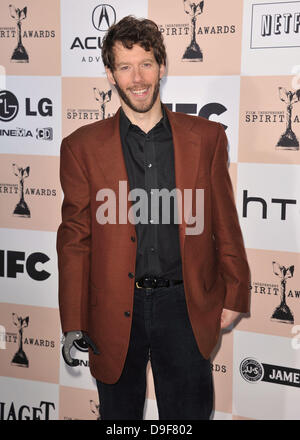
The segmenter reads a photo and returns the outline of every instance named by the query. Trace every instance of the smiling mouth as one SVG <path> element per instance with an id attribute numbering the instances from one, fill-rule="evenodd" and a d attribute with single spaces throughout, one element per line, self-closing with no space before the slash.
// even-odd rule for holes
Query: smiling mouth
<path id="1" fill-rule="evenodd" d="M 131 89 L 130 92 L 136 97 L 144 97 L 148 94 L 150 87 L 146 87 L 139 89 L 134 89 L 136 90 Z"/>

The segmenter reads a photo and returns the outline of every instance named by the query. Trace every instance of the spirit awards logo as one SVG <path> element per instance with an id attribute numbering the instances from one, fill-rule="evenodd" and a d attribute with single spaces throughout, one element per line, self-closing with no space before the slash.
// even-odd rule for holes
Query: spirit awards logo
<path id="1" fill-rule="evenodd" d="M 281 136 L 276 146 L 276 149 L 293 150 L 299 150 L 299 142 L 295 134 L 292 129 L 292 110 L 294 104 L 300 101 L 300 88 L 296 91 L 292 92 L 293 91 L 287 91 L 284 87 L 279 87 L 279 94 L 280 98 L 286 105 L 286 130 Z"/>
<path id="2" fill-rule="evenodd" d="M 105 119 L 105 107 L 107 103 L 111 101 L 112 91 L 113 90 L 108 90 L 107 92 L 101 91 L 100 92 L 98 88 L 94 88 L 94 94 L 96 101 L 100 103 L 100 111 L 101 119 Z"/>
<path id="3" fill-rule="evenodd" d="M 266 382 L 282 385 L 285 385 L 295 387 L 300 387 L 300 370 L 292 368 L 262 363 L 252 358 L 246 358 L 241 362 L 239 370 L 242 377 L 246 381 L 251 384 L 261 382 L 259 381 Z"/>
<path id="4" fill-rule="evenodd" d="M 15 164 L 13 164 L 13 169 L 15 176 L 17 176 L 19 180 L 19 185 L 20 199 L 14 210 L 13 215 L 19 217 L 31 218 L 30 217 L 30 211 L 28 206 L 24 199 L 24 179 L 28 177 L 29 175 L 30 167 L 28 166 L 25 168 L 19 167 Z"/>
<path id="5" fill-rule="evenodd" d="M 19 337 L 19 348 L 17 352 L 15 354 L 12 360 L 11 364 L 15 366 L 23 367 L 27 367 L 28 369 L 29 363 L 29 362 L 25 353 L 23 349 L 23 329 L 27 327 L 29 322 L 29 317 L 23 318 L 14 313 L 12 314 L 13 318 L 13 322 L 16 327 L 17 325 Z"/>
<path id="6" fill-rule="evenodd" d="M 204 0 L 199 3 L 195 3 L 190 0 L 184 0 L 184 9 L 186 13 L 190 15 L 191 19 L 191 41 L 189 45 L 186 49 L 181 61 L 203 61 L 203 54 L 196 40 L 196 23 L 198 15 L 202 14 L 204 5 Z"/>
<path id="7" fill-rule="evenodd" d="M 105 119 L 114 116 L 115 112 L 107 112 L 107 104 L 111 102 L 113 97 L 112 89 L 105 91 L 95 87 L 93 87 L 93 93 L 94 99 L 99 105 L 99 109 L 85 107 L 84 109 L 78 108 L 80 109 L 68 108 L 66 111 L 66 118 L 70 120 L 97 121 Z"/>
<path id="8" fill-rule="evenodd" d="M 275 130 L 282 129 L 281 125 L 285 122 L 286 129 L 282 134 L 271 141 L 271 145 L 274 145 L 275 150 L 298 151 L 299 149 L 299 141 L 296 136 L 295 131 L 299 130 L 300 115 L 296 110 L 300 110 L 300 105 L 296 105 L 300 100 L 300 89 L 292 91 L 280 86 L 281 87 L 276 87 L 279 92 L 279 98 L 278 103 L 281 101 L 286 105 L 284 110 L 278 106 L 277 108 L 273 105 L 266 110 L 262 108 L 255 108 L 252 110 L 246 110 L 244 113 L 244 119 L 245 125 L 258 127 L 259 130 L 265 127 L 266 131 L 270 129 L 270 134 L 266 134 L 266 137 L 271 136 Z M 274 90 L 273 85 L 271 90 Z M 266 91 L 268 86 L 266 84 Z"/>
<path id="9" fill-rule="evenodd" d="M 11 57 L 11 62 L 26 63 L 30 62 L 29 61 L 29 57 L 27 52 L 25 48 L 22 43 L 22 34 L 21 30 L 22 22 L 26 17 L 27 13 L 27 7 L 25 7 L 21 10 L 13 5 L 9 5 L 10 14 L 13 19 L 16 20 L 17 28 L 18 29 L 17 34 L 18 43 Z"/>
<path id="10" fill-rule="evenodd" d="M 283 322 L 283 323 L 294 324 L 294 317 L 290 309 L 286 303 L 286 287 L 287 279 L 293 277 L 294 271 L 294 266 L 284 267 L 286 266 L 281 266 L 277 263 L 273 261 L 273 270 L 274 274 L 280 278 L 281 303 L 275 310 L 271 318 L 272 321 Z"/>

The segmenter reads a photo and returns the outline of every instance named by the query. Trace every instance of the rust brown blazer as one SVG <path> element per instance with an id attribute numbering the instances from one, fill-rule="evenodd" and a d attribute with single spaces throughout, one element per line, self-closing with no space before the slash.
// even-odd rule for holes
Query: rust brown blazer
<path id="1" fill-rule="evenodd" d="M 96 213 L 100 203 L 96 200 L 96 193 L 103 188 L 111 188 L 116 192 L 117 208 L 119 181 L 128 181 L 119 132 L 119 110 L 114 117 L 81 127 L 62 141 L 60 175 L 64 198 L 62 209 L 62 221 L 58 229 L 57 242 L 59 277 L 59 302 L 62 331 L 85 330 L 98 346 L 100 354 L 96 355 L 89 349 L 90 370 L 93 376 L 106 383 L 115 383 L 121 375 L 129 344 L 133 308 L 135 263 L 137 244 L 131 237 L 136 237 L 134 223 L 118 224 L 118 209 L 117 213 L 117 223 L 101 225 L 97 222 Z M 184 221 L 179 226 L 180 247 L 183 265 L 183 276 L 189 317 L 200 352 L 208 359 L 217 342 L 220 331 L 220 316 L 223 308 L 241 312 L 249 312 L 249 296 L 250 274 L 234 199 L 232 186 L 227 166 L 227 139 L 222 125 L 202 118 L 171 112 L 166 109 L 173 134 L 176 188 L 182 190 L 199 188 L 204 189 L 204 231 L 199 235 L 187 235 Z M 128 201 L 128 211 L 133 202 Z M 127 184 L 127 193 L 131 190 Z"/>

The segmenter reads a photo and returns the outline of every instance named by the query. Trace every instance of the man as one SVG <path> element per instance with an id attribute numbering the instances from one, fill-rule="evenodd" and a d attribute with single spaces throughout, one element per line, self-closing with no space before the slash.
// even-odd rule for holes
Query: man
<path id="1" fill-rule="evenodd" d="M 157 26 L 151 20 L 139 20 L 128 16 L 110 28 L 103 43 L 102 56 L 108 78 L 118 91 L 121 107 L 114 117 L 82 127 L 63 140 L 61 150 L 61 182 L 64 193 L 61 224 L 58 231 L 57 242 L 59 270 L 59 299 L 62 329 L 66 336 L 64 355 L 71 365 L 70 348 L 74 340 L 83 335 L 89 345 L 90 370 L 97 381 L 101 419 L 142 419 L 146 386 L 146 366 L 150 358 L 160 419 L 209 419 L 213 404 L 212 372 L 209 357 L 219 337 L 220 328 L 228 327 L 240 314 L 249 310 L 249 270 L 227 165 L 227 139 L 222 125 L 202 118 L 173 113 L 161 104 L 159 83 L 165 72 L 166 55 L 162 37 Z M 199 212 L 195 196 L 190 205 L 189 216 L 180 216 L 178 206 L 185 189 L 204 194 L 203 227 L 196 234 L 188 224 L 192 213 Z M 162 203 L 150 204 L 151 197 L 157 189 L 171 192 L 174 188 L 178 191 L 169 206 L 170 221 L 164 223 Z M 146 202 L 140 203 L 129 221 L 129 214 L 136 193 L 150 196 Z M 120 186 L 126 182 L 125 199 Z M 110 207 L 117 208 L 116 216 L 111 215 Z M 145 221 L 137 222 L 142 210 Z M 105 223 L 104 210 L 110 220 Z M 116 199 L 107 200 L 112 192 Z"/>

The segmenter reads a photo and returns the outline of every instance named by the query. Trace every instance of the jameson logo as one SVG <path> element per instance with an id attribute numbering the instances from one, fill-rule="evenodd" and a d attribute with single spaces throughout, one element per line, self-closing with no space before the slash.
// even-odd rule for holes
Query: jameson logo
<path id="1" fill-rule="evenodd" d="M 112 89 L 105 91 L 100 89 L 94 86 L 93 91 L 93 95 L 94 99 L 100 108 L 80 109 L 76 109 L 68 108 L 66 114 L 66 118 L 70 120 L 81 120 L 86 121 L 95 120 L 102 120 L 114 116 L 114 112 L 107 112 L 107 103 L 111 102 L 112 96 Z"/>
<path id="2" fill-rule="evenodd" d="M 287 367 L 268 364 L 262 363 L 252 358 L 246 358 L 241 362 L 239 370 L 241 375 L 243 379 L 249 383 L 266 382 L 295 387 L 300 387 L 300 370 Z"/>
<path id="3" fill-rule="evenodd" d="M 39 405 L 35 407 L 27 405 L 21 405 L 17 408 L 13 401 L 10 405 L 5 402 L 0 402 L 0 420 L 50 420 L 51 411 L 55 409 L 55 405 L 53 402 L 41 401 Z"/>

